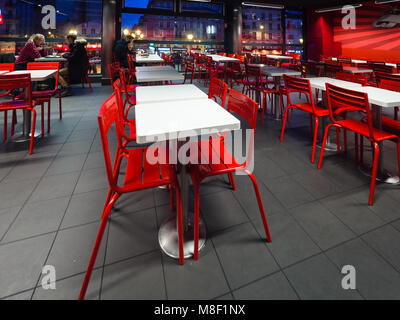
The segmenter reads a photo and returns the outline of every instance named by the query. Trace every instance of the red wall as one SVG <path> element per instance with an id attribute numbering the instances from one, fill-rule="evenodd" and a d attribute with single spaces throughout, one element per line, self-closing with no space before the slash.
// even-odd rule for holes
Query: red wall
<path id="1" fill-rule="evenodd" d="M 320 55 L 331 56 L 344 56 L 356 59 L 396 62 L 400 61 L 400 23 L 392 28 L 377 27 L 372 24 L 383 17 L 387 16 L 382 20 L 393 19 L 400 21 L 400 6 L 395 4 L 377 5 L 372 2 L 367 2 L 361 7 L 356 9 L 356 29 L 346 30 L 342 28 L 341 23 L 344 16 L 340 11 L 336 11 L 324 13 L 316 13 L 314 8 L 307 11 L 307 40 L 308 58 L 318 60 Z M 396 6 L 399 8 L 394 14 L 386 12 Z"/>

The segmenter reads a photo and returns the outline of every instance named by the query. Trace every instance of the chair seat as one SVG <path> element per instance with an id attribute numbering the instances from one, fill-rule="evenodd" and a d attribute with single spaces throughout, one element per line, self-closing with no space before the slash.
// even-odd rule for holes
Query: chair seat
<path id="1" fill-rule="evenodd" d="M 219 174 L 222 172 L 231 172 L 242 167 L 234 158 L 224 143 L 224 140 L 219 136 L 211 138 L 211 139 L 194 142 L 190 149 L 198 147 L 197 159 L 191 159 L 190 164 L 191 162 L 191 174 L 195 176 L 201 180 L 206 177 Z M 203 149 L 207 147 L 207 150 Z"/>
<path id="2" fill-rule="evenodd" d="M 351 119 L 346 119 L 344 120 L 340 120 L 335 122 L 340 125 L 347 129 L 355 132 L 364 136 L 369 136 L 369 131 L 368 124 L 362 121 L 359 121 Z M 378 142 L 380 141 L 393 139 L 397 138 L 397 136 L 391 133 L 375 128 L 373 128 L 374 139 Z"/>
<path id="3" fill-rule="evenodd" d="M 391 133 L 395 134 L 398 136 L 400 136 L 400 121 L 392 119 L 388 117 L 384 116 L 382 116 L 382 126 L 383 130 L 388 131 Z"/>
<path id="4" fill-rule="evenodd" d="M 124 186 L 134 189 L 143 189 L 166 184 L 173 179 L 174 173 L 171 165 L 166 164 L 166 152 L 165 148 L 160 146 L 156 147 L 152 146 L 153 147 L 146 148 L 132 149 L 128 150 L 128 157 L 125 177 Z"/>
<path id="5" fill-rule="evenodd" d="M 295 106 L 298 109 L 311 113 L 315 113 L 313 111 L 312 105 L 308 103 L 298 103 L 291 106 Z M 316 115 L 320 117 L 329 115 L 329 110 L 325 108 L 323 108 L 317 105 L 315 105 L 315 111 Z"/>
<path id="6" fill-rule="evenodd" d="M 16 101 L 11 101 L 1 102 L 0 105 L 0 111 L 2 111 L 16 109 L 30 108 L 31 106 L 28 104 L 23 100 L 18 100 Z"/>

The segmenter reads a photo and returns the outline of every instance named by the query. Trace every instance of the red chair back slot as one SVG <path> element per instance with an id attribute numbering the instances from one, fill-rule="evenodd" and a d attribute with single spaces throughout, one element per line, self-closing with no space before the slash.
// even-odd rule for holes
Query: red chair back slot
<path id="1" fill-rule="evenodd" d="M 108 64 L 108 67 L 112 88 L 114 88 L 115 82 L 118 77 L 119 77 L 120 63 L 118 62 L 113 62 L 115 63 Z"/>
<path id="2" fill-rule="evenodd" d="M 14 71 L 15 64 L 13 63 L 0 63 L 0 70 L 3 71 L 7 71 L 11 72 Z"/>
<path id="3" fill-rule="evenodd" d="M 380 88 L 389 90 L 393 91 L 400 92 L 400 80 L 400 76 L 398 76 L 399 79 L 397 80 L 392 80 L 382 79 L 380 82 Z"/>
<path id="4" fill-rule="evenodd" d="M 382 80 L 400 81 L 400 77 L 399 75 L 395 75 L 386 73 L 378 72 L 374 72 L 374 76 L 377 84 L 378 86 L 379 87 Z"/>
<path id="5" fill-rule="evenodd" d="M 222 108 L 223 106 L 224 109 L 228 90 L 228 85 L 224 82 L 215 77 L 211 77 L 210 84 L 208 96 L 209 99 L 214 99 L 218 104 L 218 100 L 219 98 Z"/>
<path id="6" fill-rule="evenodd" d="M 375 63 L 371 65 L 372 70 L 375 72 L 377 72 L 391 74 L 393 73 L 393 68 L 391 66 L 376 64 Z"/>
<path id="7" fill-rule="evenodd" d="M 343 66 L 334 64 L 326 63 L 324 66 L 325 76 L 331 77 L 335 77 L 337 72 L 343 72 Z"/>
<path id="8" fill-rule="evenodd" d="M 351 112 L 360 111 L 366 114 L 367 123 L 369 128 L 369 137 L 375 140 L 374 138 L 373 131 L 372 119 L 370 109 L 367 93 L 360 92 L 343 88 L 326 83 L 326 87 L 327 97 L 331 121 L 336 123 L 336 116 L 344 112 Z"/>

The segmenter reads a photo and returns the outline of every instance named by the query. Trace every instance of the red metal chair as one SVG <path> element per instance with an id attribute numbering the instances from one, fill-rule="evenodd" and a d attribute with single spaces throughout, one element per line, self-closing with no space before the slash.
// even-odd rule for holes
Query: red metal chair
<path id="1" fill-rule="evenodd" d="M 195 213 L 194 222 L 194 259 L 198 261 L 199 213 L 200 184 L 205 178 L 223 174 L 232 174 L 237 171 L 242 171 L 246 173 L 252 181 L 265 231 L 268 242 L 272 242 L 265 214 L 261 197 L 256 179 L 252 173 L 247 168 L 253 156 L 254 148 L 254 131 L 256 127 L 258 107 L 257 103 L 246 96 L 231 89 L 228 101 L 228 112 L 234 112 L 249 124 L 252 129 L 253 134 L 250 141 L 247 160 L 242 164 L 238 163 L 231 154 L 224 143 L 224 139 L 217 138 L 209 140 L 208 144 L 204 145 L 204 142 L 195 142 L 198 147 L 198 155 L 197 164 L 191 164 L 190 169 L 190 173 L 194 189 L 195 200 L 194 209 Z M 215 143 L 220 144 L 218 148 L 214 148 Z M 221 150 L 218 154 L 216 150 Z M 205 147 L 207 150 L 202 149 Z"/>
<path id="2" fill-rule="evenodd" d="M 0 70 L 2 71 L 6 71 L 10 72 L 14 71 L 15 64 L 13 63 L 0 63 Z M 1 92 L 0 97 L 4 97 L 10 95 L 11 91 L 12 90 L 4 90 L 6 91 L 2 93 Z M 15 123 L 17 122 L 16 112 L 14 109 L 12 112 L 12 122 Z M 7 130 L 5 130 L 4 133 L 4 140 L 8 139 L 7 138 Z M 7 122 L 7 118 L 6 118 L 4 120 L 6 124 Z M 12 134 L 14 134 L 14 130 L 12 128 Z M 6 116 L 6 114 L 5 112 L 5 118 Z"/>
<path id="3" fill-rule="evenodd" d="M 336 75 L 336 79 L 352 82 L 361 84 L 362 86 L 366 86 L 368 83 L 368 77 L 363 75 L 346 73 L 344 72 L 337 72 Z"/>
<path id="4" fill-rule="evenodd" d="M 44 103 L 48 103 L 48 126 L 47 131 L 50 132 L 51 114 L 51 99 L 54 94 L 58 92 L 59 106 L 59 118 L 62 119 L 62 102 L 61 91 L 58 87 L 59 73 L 59 62 L 39 62 L 35 63 L 27 63 L 27 70 L 58 70 L 55 79 L 55 85 L 54 89 L 50 90 L 40 91 L 32 91 L 32 98 L 38 105 L 42 105 L 42 124 L 41 128 L 42 130 L 42 136 L 44 133 Z"/>
<path id="5" fill-rule="evenodd" d="M 233 83 L 239 84 L 243 84 L 243 73 L 241 65 L 242 64 L 238 61 L 234 61 L 230 63 L 227 68 L 228 79 L 228 83 L 230 83 L 230 84 L 231 89 L 233 87 Z"/>
<path id="6" fill-rule="evenodd" d="M 224 70 L 220 69 L 216 63 L 214 62 L 212 57 L 208 56 L 206 56 L 206 62 L 204 65 L 205 69 L 206 69 L 204 82 L 204 86 L 207 86 L 209 81 L 211 78 L 211 74 L 218 77 L 224 73 Z"/>
<path id="7" fill-rule="evenodd" d="M 357 140 L 359 135 L 362 137 L 366 137 L 374 145 L 374 155 L 370 191 L 368 204 L 373 206 L 373 201 L 378 164 L 379 151 L 380 152 L 378 143 L 387 140 L 394 140 L 397 145 L 398 161 L 399 171 L 400 169 L 400 138 L 395 135 L 373 127 L 372 123 L 372 119 L 368 97 L 366 93 L 359 92 L 338 87 L 327 83 L 326 88 L 329 109 L 329 113 L 332 123 L 326 127 L 318 165 L 318 169 L 321 168 L 325 146 L 329 130 L 333 125 L 337 128 L 342 128 L 353 131 Z M 362 121 L 351 119 L 337 120 L 337 115 L 343 112 L 353 112 L 355 111 L 360 111 L 366 114 L 366 124 Z M 357 151 L 357 144 L 356 146 L 356 153 Z"/>
<path id="8" fill-rule="evenodd" d="M 27 99 L 16 101 L 8 101 L 0 102 L 0 112 L 4 112 L 4 129 L 5 137 L 7 130 L 7 111 L 26 110 L 31 111 L 33 115 L 31 129 L 31 134 L 30 143 L 29 154 L 32 154 L 33 150 L 34 136 L 36 121 L 36 111 L 34 108 L 34 104 L 32 100 L 31 79 L 30 74 L 21 74 L 19 75 L 0 75 L 0 90 L 6 90 L 23 89 L 28 92 Z"/>
<path id="9" fill-rule="evenodd" d="M 115 95 L 113 95 L 105 101 L 101 107 L 98 118 L 99 128 L 102 144 L 106 170 L 110 190 L 102 213 L 102 217 L 100 226 L 92 253 L 79 296 L 79 300 L 83 300 L 88 286 L 93 268 L 110 213 L 115 203 L 121 195 L 140 190 L 172 185 L 176 189 L 177 197 L 177 214 L 179 242 L 179 264 L 184 264 L 183 243 L 182 211 L 179 184 L 178 184 L 174 167 L 170 165 L 159 163 L 153 164 L 148 161 L 146 156 L 148 151 L 157 156 L 161 159 L 165 159 L 166 149 L 161 146 L 154 146 L 147 148 L 140 148 L 128 150 L 123 147 L 122 143 L 121 134 L 123 130 L 118 118 L 118 109 Z M 111 125 L 115 125 L 117 134 L 118 148 L 114 165 L 112 166 L 110 155 L 110 149 L 108 141 L 108 133 Z M 120 176 L 120 167 L 122 160 L 126 160 L 127 164 L 124 176 L 124 180 L 122 187 L 118 183 Z"/>
<path id="10" fill-rule="evenodd" d="M 82 75 L 81 83 L 83 88 L 85 87 L 84 84 L 86 82 L 88 84 L 91 91 L 92 93 L 93 91 L 93 89 L 90 80 L 89 75 L 90 59 L 88 55 L 88 60 L 87 69 Z"/>
<path id="11" fill-rule="evenodd" d="M 391 133 L 395 134 L 400 137 L 400 121 L 398 121 L 397 117 L 398 107 L 396 107 L 395 110 L 395 119 L 392 119 L 388 117 L 384 116 L 382 116 L 382 129 Z M 381 79 L 379 85 L 380 88 L 394 91 L 399 92 L 400 92 L 400 76 L 397 77 L 399 78 L 395 80 L 391 80 Z"/>
<path id="12" fill-rule="evenodd" d="M 188 75 L 190 75 L 190 84 L 192 84 L 195 76 L 195 73 L 196 69 L 193 62 L 187 61 L 186 60 L 185 67 L 185 72 L 183 84 L 185 84 L 187 79 L 188 79 Z"/>
<path id="13" fill-rule="evenodd" d="M 326 77 L 328 77 L 335 78 L 337 72 L 343 72 L 343 67 L 342 65 L 338 65 L 329 63 L 326 63 L 324 66 L 324 73 Z"/>
<path id="14" fill-rule="evenodd" d="M 131 54 L 129 54 L 127 55 L 128 65 L 128 75 L 127 84 L 129 85 L 133 83 L 134 82 L 135 74 L 135 62 Z"/>
<path id="15" fill-rule="evenodd" d="M 290 109 L 295 109 L 300 110 L 306 112 L 310 114 L 310 120 L 311 132 L 313 132 L 313 146 L 312 151 L 311 162 L 314 163 L 315 159 L 315 154 L 318 131 L 319 123 L 319 117 L 329 116 L 329 110 L 321 107 L 314 103 L 312 91 L 309 80 L 307 79 L 298 78 L 286 75 L 282 75 L 284 80 L 287 94 L 287 98 L 288 104 L 286 108 L 282 127 L 281 136 L 280 140 L 283 141 L 286 123 L 288 117 L 288 113 Z M 292 104 L 290 94 L 295 92 L 302 93 L 307 96 L 307 102 Z M 313 116 L 315 125 L 314 132 L 313 131 Z"/>
<path id="16" fill-rule="evenodd" d="M 213 77 L 210 82 L 208 97 L 210 99 L 214 99 L 218 104 L 219 102 L 224 109 L 228 90 L 228 85 L 224 82 L 215 77 Z M 220 102 L 218 100 L 219 98 Z"/>
<path id="17" fill-rule="evenodd" d="M 377 86 L 380 87 L 383 80 L 391 81 L 392 82 L 391 87 L 394 89 L 390 89 L 388 90 L 398 91 L 397 89 L 397 85 L 394 85 L 395 82 L 399 82 L 400 80 L 400 75 L 391 74 L 387 73 L 379 72 L 374 72 L 374 76 L 376 83 Z M 398 117 L 399 107 L 395 107 L 394 110 L 394 119 L 398 121 Z"/>

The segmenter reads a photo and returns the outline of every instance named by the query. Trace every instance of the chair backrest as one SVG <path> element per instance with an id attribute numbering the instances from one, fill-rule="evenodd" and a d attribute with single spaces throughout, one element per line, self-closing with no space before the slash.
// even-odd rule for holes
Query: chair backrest
<path id="1" fill-rule="evenodd" d="M 113 93 L 102 105 L 99 112 L 98 119 L 99 128 L 102 145 L 103 152 L 105 163 L 106 172 L 110 188 L 117 193 L 120 189 L 118 186 L 117 176 L 115 176 L 111 161 L 110 152 L 110 147 L 109 143 L 108 138 L 109 131 L 112 125 L 115 125 L 115 129 L 117 137 L 118 151 L 122 145 L 121 134 L 121 125 L 119 119 L 118 109 L 117 102 L 116 93 Z"/>
<path id="2" fill-rule="evenodd" d="M 382 79 L 379 86 L 380 88 L 389 90 L 393 91 L 400 92 L 400 76 L 398 76 L 398 80 L 392 80 Z"/>
<path id="3" fill-rule="evenodd" d="M 0 75 L 0 90 L 4 90 L 23 89 L 28 91 L 28 98 L 25 102 L 29 105 L 32 106 L 32 96 L 31 81 L 31 77 L 29 73 L 25 74 L 11 75 Z"/>
<path id="4" fill-rule="evenodd" d="M 367 60 L 367 63 L 373 65 L 371 64 L 381 65 L 385 65 L 385 62 L 380 62 Z"/>
<path id="5" fill-rule="evenodd" d="M 390 80 L 395 81 L 400 80 L 400 75 L 397 75 L 385 73 L 375 71 L 374 73 L 374 77 L 379 88 L 380 84 L 380 83 L 383 79 L 387 80 Z"/>
<path id="6" fill-rule="evenodd" d="M 338 64 L 341 65 L 351 65 L 352 63 L 352 62 L 351 58 L 345 57 L 341 57 L 337 59 Z"/>
<path id="7" fill-rule="evenodd" d="M 375 63 L 371 65 L 371 67 L 374 72 L 378 72 L 392 74 L 393 72 L 393 68 L 390 66 L 386 65 L 376 64 Z"/>
<path id="8" fill-rule="evenodd" d="M 326 83 L 326 90 L 329 109 L 331 121 L 336 122 L 337 115 L 338 115 L 344 112 L 351 112 L 360 111 L 366 114 L 367 124 L 369 128 L 368 134 L 370 138 L 374 138 L 373 131 L 372 119 L 370 109 L 367 93 L 360 92 L 343 88 Z"/>
<path id="9" fill-rule="evenodd" d="M 246 65 L 246 71 L 245 69 L 246 78 L 248 81 L 248 85 L 251 85 L 251 80 L 255 80 L 255 86 L 263 85 L 262 84 L 262 77 L 261 68 L 258 66 L 254 66 Z"/>
<path id="10" fill-rule="evenodd" d="M 182 83 L 185 83 L 187 79 L 188 73 L 190 73 L 190 82 L 192 85 L 195 74 L 195 69 L 196 69 L 193 62 L 187 61 L 186 60 L 185 67 L 185 71 L 184 82 Z"/>
<path id="11" fill-rule="evenodd" d="M 60 63 L 58 62 L 33 62 L 27 64 L 27 70 L 57 70 L 56 76 L 55 79 L 55 89 L 58 89 L 59 69 Z"/>
<path id="12" fill-rule="evenodd" d="M 247 96 L 241 93 L 231 89 L 229 94 L 227 112 L 233 112 L 238 115 L 249 124 L 250 128 L 252 129 L 250 139 L 247 156 L 246 160 L 242 166 L 247 167 L 251 162 L 253 158 L 254 148 L 254 132 L 256 128 L 258 109 L 258 103 L 253 100 Z"/>
<path id="13" fill-rule="evenodd" d="M 245 57 L 244 55 L 236 55 L 236 58 L 239 59 L 240 63 L 245 63 L 246 58 Z"/>
<path id="14" fill-rule="evenodd" d="M 226 53 L 222 52 L 218 54 L 221 56 L 226 56 Z"/>
<path id="15" fill-rule="evenodd" d="M 132 55 L 131 54 L 127 54 L 128 66 L 128 68 L 130 72 L 134 72 L 135 70 L 135 63 Z"/>
<path id="16" fill-rule="evenodd" d="M 108 64 L 108 67 L 110 78 L 112 88 L 114 88 L 114 84 L 117 78 L 119 78 L 120 63 L 118 62 L 114 62 L 110 64 Z"/>
<path id="17" fill-rule="evenodd" d="M 235 54 L 228 54 L 229 59 L 230 58 L 234 58 L 235 56 Z"/>
<path id="18" fill-rule="evenodd" d="M 233 61 L 230 63 L 230 67 L 232 71 L 240 72 L 240 73 L 242 72 L 241 65 L 239 61 Z"/>
<path id="19" fill-rule="evenodd" d="M 224 82 L 215 77 L 212 77 L 210 81 L 210 85 L 208 95 L 209 100 L 210 99 L 214 99 L 218 104 L 218 97 L 220 100 L 221 105 L 224 109 L 228 90 L 228 85 Z"/>
<path id="20" fill-rule="evenodd" d="M 292 104 L 290 94 L 295 92 L 302 93 L 303 93 L 309 97 L 309 103 L 310 103 L 312 107 L 313 113 L 315 113 L 315 108 L 313 96 L 310 81 L 307 79 L 295 77 L 284 74 L 283 77 L 287 93 L 288 105 Z"/>
<path id="21" fill-rule="evenodd" d="M 335 77 L 337 72 L 343 72 L 343 66 L 329 63 L 325 63 L 324 67 L 325 75 L 326 76 L 331 77 Z"/>
<path id="22" fill-rule="evenodd" d="M 361 84 L 362 86 L 366 86 L 368 82 L 368 77 L 366 76 L 361 75 L 357 74 L 353 74 L 342 72 L 337 72 L 336 75 L 336 79 L 352 82 Z"/>
<path id="23" fill-rule="evenodd" d="M 0 63 L 0 70 L 3 71 L 7 71 L 11 72 L 14 71 L 15 64 L 13 63 Z"/>

